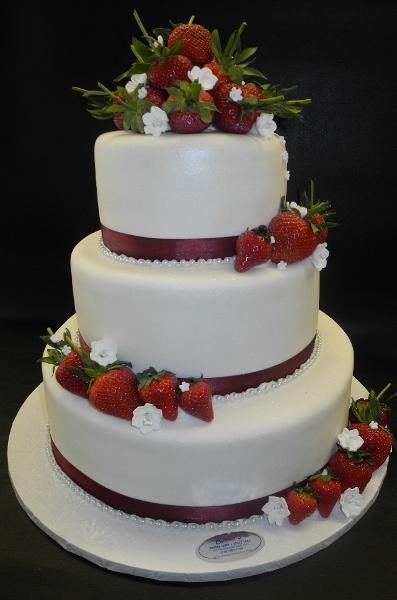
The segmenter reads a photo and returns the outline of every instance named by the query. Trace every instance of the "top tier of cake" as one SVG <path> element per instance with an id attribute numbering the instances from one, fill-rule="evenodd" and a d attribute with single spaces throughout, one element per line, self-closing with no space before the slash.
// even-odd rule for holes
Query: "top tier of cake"
<path id="1" fill-rule="evenodd" d="M 95 157 L 99 212 L 101 224 L 114 231 L 141 237 L 168 239 L 188 239 L 215 238 L 239 235 L 245 229 L 268 223 L 279 210 L 281 197 L 286 195 L 286 164 L 287 156 L 283 138 L 276 136 L 269 139 L 253 134 L 241 135 L 210 132 L 203 134 L 180 135 L 171 132 L 158 137 L 117 131 L 100 135 L 95 144 Z"/>

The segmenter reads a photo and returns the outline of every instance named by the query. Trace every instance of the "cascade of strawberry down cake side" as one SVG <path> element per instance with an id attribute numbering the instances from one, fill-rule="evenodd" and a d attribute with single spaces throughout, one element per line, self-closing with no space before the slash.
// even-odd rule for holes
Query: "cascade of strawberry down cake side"
<path id="1" fill-rule="evenodd" d="M 136 59 L 126 71 L 116 77 L 112 88 L 99 83 L 97 89 L 90 90 L 74 87 L 88 102 L 88 113 L 97 120 L 113 120 L 115 128 L 139 135 L 159 136 L 170 131 L 180 134 L 199 134 L 214 130 L 239 135 L 251 133 L 271 140 L 276 130 L 275 119 L 301 118 L 302 107 L 310 103 L 310 99 L 288 99 L 289 94 L 296 88 L 269 84 L 262 72 L 252 66 L 257 47 L 242 48 L 242 34 L 246 27 L 245 21 L 235 29 L 223 45 L 218 29 L 211 32 L 192 18 L 186 23 L 156 28 L 149 34 L 138 14 L 133 12 L 141 37 L 134 37 L 130 47 Z M 202 378 L 178 378 L 175 373 L 149 366 L 140 373 L 134 372 L 130 363 L 117 358 L 117 344 L 112 339 L 101 339 L 87 344 L 80 336 L 77 340 L 69 330 L 57 335 L 49 328 L 42 340 L 47 344 L 47 353 L 40 361 L 51 364 L 58 384 L 102 412 L 128 421 L 143 434 L 149 434 L 161 428 L 163 420 L 175 421 L 181 410 L 207 423 L 214 419 L 211 385 Z M 370 391 L 368 397 L 352 400 L 348 423 L 336 440 L 337 448 L 325 468 L 277 496 L 269 496 L 262 509 L 270 524 L 281 525 L 287 516 L 292 525 L 298 523 L 317 510 L 322 517 L 328 517 L 338 501 L 346 517 L 357 515 L 363 505 L 362 493 L 375 470 L 385 462 L 391 450 L 392 436 L 388 426 L 388 403 L 396 394 L 385 399 L 390 383 L 380 392 Z M 279 211 L 267 225 L 260 223 L 237 236 L 233 265 L 236 272 L 242 273 L 269 262 L 284 270 L 291 264 L 309 258 L 318 272 L 325 267 L 329 253 L 326 242 L 329 230 L 334 227 L 330 203 L 315 200 L 314 182 L 310 182 L 297 203 L 282 197 Z M 283 162 L 287 165 L 288 157 L 283 137 L 279 136 L 283 149 Z M 289 180 L 289 172 L 285 169 L 285 178 Z"/>

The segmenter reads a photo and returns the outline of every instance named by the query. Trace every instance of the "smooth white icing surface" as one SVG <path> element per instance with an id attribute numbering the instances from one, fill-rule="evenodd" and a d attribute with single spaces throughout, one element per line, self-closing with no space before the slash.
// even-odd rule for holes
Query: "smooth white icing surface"
<path id="1" fill-rule="evenodd" d="M 75 305 L 80 330 L 87 343 L 109 337 L 117 342 L 119 358 L 131 361 L 137 372 L 150 366 L 173 371 L 180 377 L 199 376 L 216 377 L 254 372 L 280 363 L 295 355 L 308 345 L 316 334 L 319 296 L 319 275 L 309 259 L 291 265 L 284 271 L 279 271 L 272 262 L 242 274 L 235 271 L 232 263 L 194 265 L 183 268 L 126 264 L 120 263 L 104 256 L 98 248 L 99 232 L 82 240 L 73 250 L 71 263 Z"/>
<path id="2" fill-rule="evenodd" d="M 349 339 L 337 324 L 321 312 L 319 318 L 319 332 L 323 341 L 319 357 L 301 376 L 272 392 L 229 403 L 214 403 L 214 421 L 208 424 L 181 412 L 176 422 L 164 421 L 161 430 L 144 435 L 127 421 L 106 415 L 96 410 L 85 399 L 75 396 L 63 389 L 52 375 L 51 365 L 42 364 L 51 436 L 58 448 L 72 464 L 94 480 L 113 490 L 139 499 L 166 504 L 197 506 L 229 504 L 256 498 L 277 492 L 322 468 L 334 450 L 336 438 L 347 422 L 353 365 L 353 352 Z M 75 330 L 77 322 L 73 317 L 65 325 Z"/>
<path id="3" fill-rule="evenodd" d="M 247 228 L 269 223 L 280 207 L 280 200 L 286 193 L 285 164 L 283 160 L 284 147 L 277 136 L 267 139 L 254 134 L 242 135 L 215 132 L 186 135 L 170 132 L 158 137 L 134 134 L 130 132 L 114 131 L 99 136 L 95 145 L 95 158 L 99 213 L 102 224 L 113 230 L 138 236 L 160 238 L 195 238 L 222 237 L 238 235 Z"/>

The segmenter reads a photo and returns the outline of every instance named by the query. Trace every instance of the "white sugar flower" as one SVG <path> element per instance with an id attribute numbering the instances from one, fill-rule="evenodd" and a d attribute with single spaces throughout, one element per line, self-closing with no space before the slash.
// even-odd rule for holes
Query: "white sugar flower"
<path id="1" fill-rule="evenodd" d="M 90 358 L 97 363 L 102 366 L 106 366 L 116 361 L 117 359 L 117 346 L 114 340 L 105 338 L 101 340 L 92 342 L 91 347 Z"/>
<path id="2" fill-rule="evenodd" d="M 286 142 L 284 136 L 278 136 L 279 141 L 281 145 L 285 148 L 286 144 Z"/>
<path id="3" fill-rule="evenodd" d="M 273 119 L 273 114 L 266 113 L 262 113 L 257 119 L 255 123 L 256 129 L 259 135 L 260 135 L 266 139 L 270 139 L 273 138 L 275 130 L 276 130 L 277 126 Z"/>
<path id="4" fill-rule="evenodd" d="M 348 451 L 354 452 L 358 450 L 362 446 L 364 442 L 363 438 L 360 436 L 358 430 L 356 429 L 349 430 L 346 426 L 341 433 L 337 437 L 338 442 L 340 446 L 344 449 Z"/>
<path id="5" fill-rule="evenodd" d="M 290 171 L 286 170 L 284 174 L 285 179 L 288 181 L 290 180 Z"/>
<path id="6" fill-rule="evenodd" d="M 185 392 L 189 390 L 190 388 L 190 384 L 187 382 L 183 381 L 179 386 L 179 388 L 181 392 Z"/>
<path id="7" fill-rule="evenodd" d="M 371 430 L 377 430 L 378 428 L 379 427 L 377 422 L 376 421 L 372 421 L 369 424 L 369 428 L 370 426 Z"/>
<path id="8" fill-rule="evenodd" d="M 161 46 L 162 48 L 164 45 L 164 39 L 162 35 L 160 35 L 157 37 L 157 41 L 155 41 L 153 45 L 157 48 L 157 47 Z"/>
<path id="9" fill-rule="evenodd" d="M 61 350 L 63 354 L 64 355 L 66 356 L 70 354 L 72 351 L 71 347 L 67 345 L 64 345 Z"/>
<path id="10" fill-rule="evenodd" d="M 241 102 L 243 98 L 241 89 L 236 87 L 233 87 L 230 92 L 229 95 L 230 99 L 234 101 L 235 102 Z"/>
<path id="11" fill-rule="evenodd" d="M 147 95 L 147 89 L 145 87 L 141 87 L 138 91 L 138 98 L 140 99 L 144 99 Z"/>
<path id="12" fill-rule="evenodd" d="M 268 501 L 262 508 L 262 510 L 267 516 L 269 524 L 276 524 L 277 526 L 281 526 L 285 518 L 289 516 L 290 514 L 286 500 L 282 497 L 273 496 L 269 496 Z"/>
<path id="13" fill-rule="evenodd" d="M 138 428 L 142 434 L 144 434 L 161 429 L 162 423 L 162 411 L 150 403 L 146 403 L 144 406 L 140 406 L 136 408 L 133 412 L 133 417 L 131 422 L 132 426 Z"/>
<path id="14" fill-rule="evenodd" d="M 276 243 L 274 242 L 276 241 L 274 236 L 271 236 L 270 238 L 270 242 L 272 245 Z"/>
<path id="15" fill-rule="evenodd" d="M 289 155 L 287 151 L 285 149 L 282 154 L 282 161 L 286 164 L 288 163 Z"/>
<path id="16" fill-rule="evenodd" d="M 295 210 L 299 212 L 300 216 L 303 217 L 307 215 L 308 210 L 306 207 L 299 205 L 295 202 L 287 202 L 287 207 Z"/>
<path id="17" fill-rule="evenodd" d="M 59 342 L 60 341 L 59 337 L 55 334 L 53 334 L 49 339 L 51 342 L 55 344 Z"/>
<path id="18" fill-rule="evenodd" d="M 320 271 L 327 266 L 327 260 L 329 256 L 329 251 L 327 248 L 327 244 L 325 241 L 324 243 L 318 244 L 315 249 L 311 256 L 311 261 L 316 270 Z"/>
<path id="19" fill-rule="evenodd" d="M 145 134 L 150 134 L 156 137 L 169 130 L 169 123 L 167 115 L 165 111 L 160 108 L 156 106 L 152 106 L 149 112 L 145 113 L 142 118 L 144 125 L 144 130 Z"/>
<path id="20" fill-rule="evenodd" d="M 281 271 L 285 271 L 287 268 L 287 263 L 284 261 L 279 261 L 281 262 L 277 263 L 277 269 Z"/>
<path id="21" fill-rule="evenodd" d="M 188 73 L 188 77 L 192 82 L 197 81 L 200 83 L 203 90 L 208 91 L 214 88 L 218 80 L 218 79 L 213 73 L 210 68 L 206 67 L 201 68 L 198 66 L 194 66 Z"/>
<path id="22" fill-rule="evenodd" d="M 353 517 L 359 515 L 363 508 L 364 502 L 363 496 L 361 495 L 358 487 L 353 488 L 348 488 L 341 494 L 340 499 L 340 503 L 341 509 L 347 518 Z"/>
<path id="23" fill-rule="evenodd" d="M 147 76 L 146 72 L 141 74 L 133 74 L 131 77 L 130 81 L 125 85 L 125 89 L 126 89 L 128 93 L 132 93 L 138 86 L 142 84 L 145 85 L 147 81 Z"/>

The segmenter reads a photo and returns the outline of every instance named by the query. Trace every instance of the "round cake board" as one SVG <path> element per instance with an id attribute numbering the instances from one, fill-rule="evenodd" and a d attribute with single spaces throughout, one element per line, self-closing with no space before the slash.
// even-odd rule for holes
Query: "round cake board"
<path id="1" fill-rule="evenodd" d="M 110 570 L 158 580 L 188 582 L 217 581 L 245 577 L 274 570 L 305 558 L 329 545 L 352 527 L 365 513 L 376 499 L 387 470 L 386 463 L 375 472 L 363 494 L 364 506 L 358 517 L 345 518 L 338 503 L 328 519 L 323 519 L 317 512 L 296 526 L 292 526 L 286 519 L 281 527 L 270 525 L 265 517 L 239 522 L 196 526 L 176 524 L 133 518 L 107 507 L 78 488 L 55 465 L 49 447 L 49 438 L 43 386 L 41 384 L 28 398 L 19 411 L 11 429 L 8 447 L 9 474 L 18 500 L 33 522 L 65 549 Z M 361 397 L 366 389 L 354 378 L 352 388 L 352 397 Z"/>

